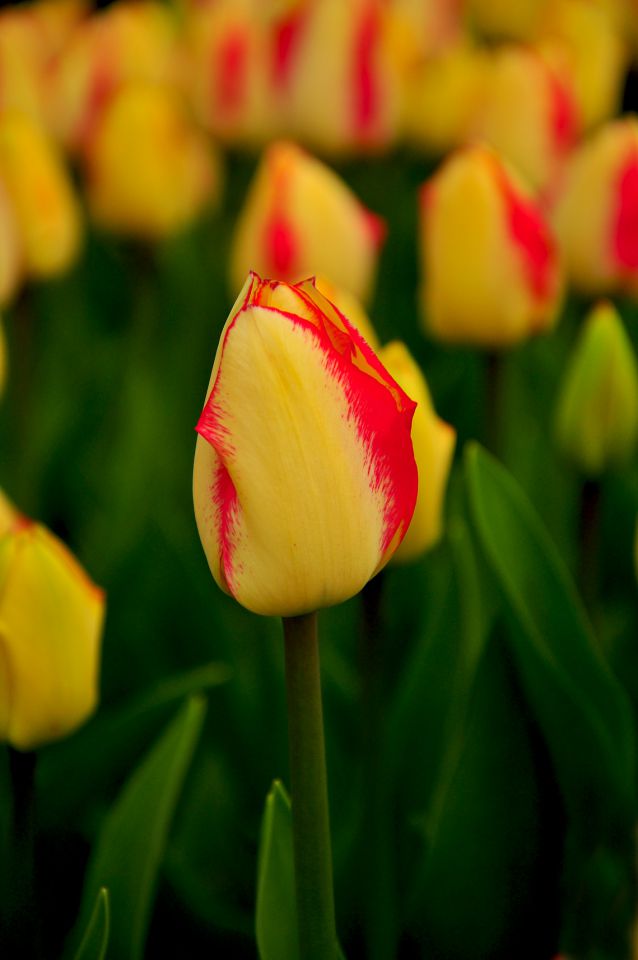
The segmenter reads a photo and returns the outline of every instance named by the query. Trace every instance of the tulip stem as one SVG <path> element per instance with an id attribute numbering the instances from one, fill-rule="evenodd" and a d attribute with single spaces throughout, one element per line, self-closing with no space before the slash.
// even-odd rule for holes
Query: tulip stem
<path id="1" fill-rule="evenodd" d="M 7 955 L 32 960 L 38 955 L 37 942 L 37 918 L 35 908 L 34 869 L 35 821 L 35 782 L 36 754 L 32 752 L 21 752 L 9 746 L 8 753 L 13 805 L 12 816 L 12 841 L 10 863 L 11 889 L 11 903 L 8 927 Z"/>
<path id="2" fill-rule="evenodd" d="M 335 924 L 329 816 L 316 613 L 283 619 L 284 632 L 289 738 L 296 895 L 300 956 L 304 960 L 337 960 L 337 940 Z"/>

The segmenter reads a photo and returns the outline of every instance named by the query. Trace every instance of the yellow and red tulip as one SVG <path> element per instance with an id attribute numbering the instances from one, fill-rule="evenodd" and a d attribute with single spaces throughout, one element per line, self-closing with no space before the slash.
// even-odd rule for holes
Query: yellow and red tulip
<path id="1" fill-rule="evenodd" d="M 213 576 L 220 587 L 253 612 L 269 615 L 292 616 L 335 604 L 357 593 L 387 562 L 408 529 L 417 494 L 417 472 L 409 433 L 415 406 L 344 316 L 309 281 L 291 285 L 249 276 L 223 330 L 198 431 L 194 471 L 194 501 L 198 529 Z"/>
<path id="2" fill-rule="evenodd" d="M 629 461 L 638 446 L 638 368 L 631 343 L 618 313 L 610 303 L 602 302 L 591 311 L 581 332 L 565 375 L 558 402 L 556 421 L 557 442 L 562 452 L 584 473 L 596 477 L 610 467 L 621 466 Z"/>
<path id="3" fill-rule="evenodd" d="M 392 563 L 408 563 L 418 559 L 440 539 L 443 528 L 443 513 L 446 489 L 456 442 L 456 431 L 436 415 L 425 377 L 403 342 L 393 341 L 377 351 L 379 358 L 393 378 L 417 404 L 412 423 L 411 434 L 419 478 L 418 493 L 412 521 L 403 540 L 392 557 Z"/>
<path id="4" fill-rule="evenodd" d="M 496 348 L 510 346 L 551 327 L 556 319 L 562 289 L 561 272 L 554 239 L 539 209 L 515 175 L 487 148 L 478 146 L 457 151 L 422 188 L 420 237 L 423 276 L 421 295 L 424 325 L 431 335 L 440 340 Z"/>
<path id="5" fill-rule="evenodd" d="M 79 207 L 68 171 L 61 156 L 52 140 L 38 124 L 25 115 L 13 111 L 0 116 L 0 177 L 4 180 L 16 217 L 26 272 L 33 277 L 44 278 L 57 275 L 69 268 L 78 254 L 82 237 L 82 225 Z"/>
<path id="6" fill-rule="evenodd" d="M 138 84 L 123 88 L 112 100 L 97 123 L 86 158 L 89 207 L 96 222 L 108 229 L 151 240 L 172 234 L 184 228 L 200 214 L 206 203 L 217 198 L 220 178 L 219 160 L 207 138 L 193 123 L 176 93 L 165 87 Z"/>
<path id="7" fill-rule="evenodd" d="M 45 528 L 19 516 L 0 537 L 0 724 L 0 739 L 21 750 L 29 750 L 69 734 L 89 717 L 97 704 L 100 646 L 104 609 L 104 595 L 90 580 L 66 546 Z"/>
<path id="8" fill-rule="evenodd" d="M 384 233 L 382 221 L 363 207 L 345 183 L 328 167 L 291 143 L 277 142 L 267 149 L 255 175 L 236 225 L 231 247 L 230 279 L 233 290 L 239 288 L 250 270 L 282 280 L 296 281 L 312 275 L 322 275 L 330 282 L 365 301 L 371 293 L 379 248 Z"/>
<path id="9" fill-rule="evenodd" d="M 576 289 L 586 294 L 596 295 L 620 292 L 638 293 L 638 159 L 638 120 L 630 116 L 609 123 L 594 133 L 575 155 L 567 171 L 564 184 L 553 215 L 565 262 L 568 278 Z"/>

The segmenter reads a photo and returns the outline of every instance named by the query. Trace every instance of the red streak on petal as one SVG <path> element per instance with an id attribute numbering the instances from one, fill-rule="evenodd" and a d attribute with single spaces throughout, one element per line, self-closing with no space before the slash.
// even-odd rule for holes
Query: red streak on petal
<path id="1" fill-rule="evenodd" d="M 217 513 L 219 550 L 220 554 L 220 571 L 231 594 L 234 569 L 233 546 L 233 536 L 239 508 L 237 492 L 225 464 L 220 460 L 212 491 L 213 500 Z"/>
<path id="2" fill-rule="evenodd" d="M 76 135 L 77 146 L 85 150 L 89 145 L 100 118 L 107 104 L 115 92 L 117 84 L 110 57 L 105 50 L 96 59 L 94 70 L 92 74 L 82 117 L 79 123 Z"/>
<path id="3" fill-rule="evenodd" d="M 378 92 L 374 67 L 374 59 L 377 45 L 380 35 L 380 22 L 376 5 L 372 2 L 364 12 L 360 22 L 355 40 L 353 85 L 354 91 L 354 126 L 356 134 L 361 137 L 366 137 L 370 132 L 378 111 Z"/>
<path id="4" fill-rule="evenodd" d="M 634 147 L 629 154 L 619 173 L 615 194 L 617 198 L 617 206 L 613 220 L 613 254 L 617 262 L 623 267 L 633 270 L 638 269 L 638 152 Z"/>
<path id="5" fill-rule="evenodd" d="M 245 101 L 247 72 L 249 55 L 247 35 L 243 27 L 239 26 L 227 34 L 217 50 L 212 65 L 213 101 L 222 115 L 231 116 L 238 112 Z"/>
<path id="6" fill-rule="evenodd" d="M 554 146 L 557 154 L 562 156 L 569 152 L 576 142 L 580 125 L 577 106 L 572 93 L 563 81 L 550 71 L 549 73 L 550 91 L 551 128 Z"/>
<path id="7" fill-rule="evenodd" d="M 500 174 L 499 181 L 505 202 L 510 235 L 522 254 L 524 271 L 534 297 L 539 301 L 545 301 L 552 293 L 553 268 L 556 258 L 555 245 L 547 226 L 539 210 L 533 202 L 517 192 L 504 174 Z"/>
<path id="8" fill-rule="evenodd" d="M 372 242 L 372 246 L 376 251 L 380 250 L 387 236 L 387 226 L 385 221 L 380 216 L 363 207 L 361 209 L 365 225 Z"/>
<path id="9" fill-rule="evenodd" d="M 286 88 L 289 82 L 292 66 L 302 30 L 307 18 L 307 10 L 303 6 L 291 12 L 273 27 L 273 52 L 272 75 L 274 86 L 280 90 Z"/>
<path id="10" fill-rule="evenodd" d="M 266 222 L 264 229 L 264 242 L 269 270 L 275 277 L 283 279 L 293 278 L 294 268 L 297 258 L 297 242 L 294 229 L 290 221 L 283 211 L 274 211 Z"/>

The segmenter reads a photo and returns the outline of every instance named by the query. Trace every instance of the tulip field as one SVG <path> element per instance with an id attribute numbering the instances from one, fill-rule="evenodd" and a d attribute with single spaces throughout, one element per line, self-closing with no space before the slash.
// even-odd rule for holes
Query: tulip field
<path id="1" fill-rule="evenodd" d="M 7 960 L 141 960 L 155 957 L 291 960 L 638 960 L 638 37 L 635 0 L 116 0 L 31 0 L 0 7 L 0 957 Z"/>

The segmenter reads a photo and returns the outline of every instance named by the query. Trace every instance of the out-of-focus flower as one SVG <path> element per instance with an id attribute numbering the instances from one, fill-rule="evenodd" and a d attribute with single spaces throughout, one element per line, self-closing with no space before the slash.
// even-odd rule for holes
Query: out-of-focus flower
<path id="1" fill-rule="evenodd" d="M 61 273 L 70 266 L 78 254 L 82 233 L 80 211 L 68 171 L 54 143 L 39 125 L 26 116 L 18 113 L 8 113 L 0 116 L 0 175 L 6 184 L 9 196 L 15 211 L 24 257 L 26 272 L 35 277 L 49 277 Z"/>
<path id="2" fill-rule="evenodd" d="M 0 11 L 0 111 L 19 110 L 41 123 L 45 115 L 45 68 L 49 59 L 45 32 L 30 7 L 10 7 Z"/>
<path id="3" fill-rule="evenodd" d="M 562 76 L 532 49 L 516 46 L 507 46 L 494 51 L 486 75 L 483 100 L 477 116 L 475 134 L 489 143 L 525 177 L 534 191 L 549 190 L 554 187 L 565 161 L 575 145 L 580 129 L 580 122 L 574 97 L 568 85 L 566 76 Z"/>
<path id="4" fill-rule="evenodd" d="M 546 9 L 555 1 L 553 0 L 485 0 L 468 0 L 468 11 L 472 25 L 477 32 L 487 39 L 528 41 L 537 35 L 542 18 Z"/>
<path id="5" fill-rule="evenodd" d="M 5 535 L 19 518 L 19 514 L 15 507 L 3 491 L 0 488 L 0 538 Z"/>
<path id="6" fill-rule="evenodd" d="M 635 452 L 638 441 L 638 370 L 632 347 L 618 314 L 610 303 L 602 302 L 591 311 L 581 332 L 565 374 L 558 401 L 556 419 L 556 437 L 560 450 L 585 474 L 596 477 L 612 466 L 620 466 L 627 462 Z"/>
<path id="7" fill-rule="evenodd" d="M 337 287 L 321 276 L 315 278 L 316 289 L 339 310 L 363 337 L 371 348 L 378 353 L 380 342 L 371 321 L 359 300 L 348 291 Z"/>
<path id="8" fill-rule="evenodd" d="M 97 121 L 115 93 L 126 84 L 136 82 L 172 84 L 177 76 L 177 37 L 175 20 L 168 5 L 150 0 L 125 2 L 121 1 L 88 18 L 79 25 L 59 60 L 51 81 L 49 113 L 52 129 L 69 150 L 82 151 L 91 138 Z"/>
<path id="9" fill-rule="evenodd" d="M 286 101 L 292 134 L 318 150 L 334 153 L 385 149 L 395 140 L 400 125 L 402 44 L 395 48 L 396 33 L 391 28 L 391 12 L 381 0 L 306 0 L 288 74 Z"/>
<path id="10" fill-rule="evenodd" d="M 558 199 L 553 217 L 564 257 L 568 278 L 577 290 L 587 294 L 597 295 L 621 291 L 638 293 L 638 127 L 636 117 L 627 117 L 604 125 L 577 151 L 566 173 L 564 186 Z"/>
<path id="11" fill-rule="evenodd" d="M 577 104 L 579 118 L 583 129 L 588 129 L 616 114 L 620 106 L 624 76 L 628 55 L 626 45 L 611 17 L 605 9 L 590 0 L 554 0 L 546 9 L 537 43 L 544 57 L 559 67 L 562 75 L 570 77 L 570 85 Z"/>
<path id="12" fill-rule="evenodd" d="M 191 121 L 176 93 L 166 87 L 136 85 L 122 89 L 112 101 L 99 122 L 87 153 L 87 187 L 90 210 L 95 220 L 103 227 L 147 239 L 157 239 L 183 229 L 196 218 L 208 201 L 216 199 L 219 189 L 220 171 L 218 158 L 207 138 Z"/>
<path id="13" fill-rule="evenodd" d="M 205 4 L 191 14 L 186 23 L 185 81 L 190 92 L 196 114 L 201 123 L 219 138 L 229 143 L 251 146 L 261 145 L 276 134 L 279 122 L 274 110 L 275 54 L 270 48 L 276 38 L 263 16 L 263 5 L 256 0 L 220 0 L 212 4 Z"/>
<path id="14" fill-rule="evenodd" d="M 286 142 L 277 142 L 267 149 L 262 159 L 237 222 L 231 248 L 230 279 L 233 290 L 239 288 L 250 270 L 282 280 L 296 281 L 312 275 L 321 275 L 337 286 L 349 291 L 365 302 L 371 293 L 378 251 L 384 234 L 382 221 L 363 207 L 345 183 L 329 168 L 294 145 Z"/>
<path id="15" fill-rule="evenodd" d="M 423 275 L 422 300 L 424 325 L 432 335 L 441 340 L 496 348 L 509 346 L 551 327 L 556 319 L 562 287 L 560 267 L 553 238 L 538 208 L 517 179 L 488 148 L 478 146 L 457 151 L 422 188 L 420 237 Z"/>
<path id="16" fill-rule="evenodd" d="M 437 54 L 425 59 L 411 70 L 406 81 L 406 95 L 404 113 L 404 126 L 406 135 L 411 142 L 429 152 L 441 155 L 466 142 L 474 126 L 476 113 L 483 98 L 488 58 L 486 52 L 465 40 L 461 40 Z"/>
<path id="17" fill-rule="evenodd" d="M 417 559 L 439 541 L 442 531 L 445 494 L 456 441 L 456 431 L 436 415 L 426 381 L 419 367 L 403 342 L 394 341 L 381 348 L 378 353 L 379 358 L 391 375 L 417 405 L 413 418 L 411 434 L 419 478 L 418 496 L 412 520 L 405 536 L 392 558 L 392 563 L 409 563 Z"/>
<path id="18" fill-rule="evenodd" d="M 4 306 L 10 301 L 17 290 L 24 273 L 24 261 L 23 248 L 14 207 L 6 187 L 3 176 L 0 171 L 0 306 Z"/>
<path id="19" fill-rule="evenodd" d="M 0 738 L 21 750 L 29 750 L 69 734 L 88 718 L 97 704 L 100 644 L 104 610 L 104 595 L 90 580 L 68 549 L 45 528 L 19 517 L 0 538 L 0 666 Z"/>
<path id="20" fill-rule="evenodd" d="M 394 19 L 405 26 L 407 37 L 406 42 L 411 44 L 416 56 L 420 58 L 438 55 L 461 40 L 465 33 L 465 25 L 467 0 L 409 0 L 389 0 L 389 5 Z"/>
<path id="21" fill-rule="evenodd" d="M 54 56 L 60 52 L 70 38 L 74 30 L 83 19 L 87 16 L 92 6 L 89 0 L 38 0 L 27 8 L 37 20 L 44 34 L 47 51 Z"/>
<path id="22" fill-rule="evenodd" d="M 357 593 L 388 560 L 407 531 L 417 496 L 417 473 L 410 436 L 414 405 L 352 326 L 308 280 L 292 286 L 252 275 L 248 278 L 222 333 L 204 409 L 199 422 L 194 471 L 194 502 L 199 532 L 215 581 L 249 610 L 266 615 L 292 616 L 337 603 Z"/>

